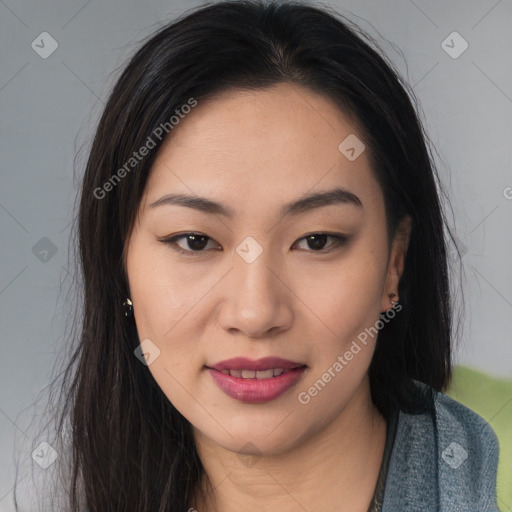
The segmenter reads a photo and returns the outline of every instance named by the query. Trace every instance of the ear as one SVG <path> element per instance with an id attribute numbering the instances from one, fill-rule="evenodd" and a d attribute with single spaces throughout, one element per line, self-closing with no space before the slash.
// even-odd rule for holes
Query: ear
<path id="1" fill-rule="evenodd" d="M 386 280 L 381 300 L 381 312 L 389 310 L 392 306 L 391 301 L 399 301 L 398 292 L 398 285 L 405 266 L 405 259 L 409 242 L 412 225 L 412 220 L 410 216 L 406 216 L 400 223 L 393 240 L 388 264 Z M 391 295 L 396 293 L 396 297 Z"/>

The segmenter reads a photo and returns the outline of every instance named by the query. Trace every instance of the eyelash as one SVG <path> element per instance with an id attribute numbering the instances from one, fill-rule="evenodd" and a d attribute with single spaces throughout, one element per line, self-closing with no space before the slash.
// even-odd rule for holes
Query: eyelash
<path id="1" fill-rule="evenodd" d="M 204 249 L 198 251 L 186 250 L 177 245 L 177 241 L 182 238 L 186 238 L 191 235 L 206 237 L 209 241 L 213 239 L 202 233 L 196 232 L 188 232 L 161 239 L 158 240 L 168 245 L 174 250 L 187 256 L 196 257 L 207 251 Z M 297 240 L 294 244 L 298 242 L 313 236 L 322 235 L 334 239 L 334 243 L 326 250 L 325 249 L 317 250 L 305 250 L 309 252 L 321 254 L 327 254 L 337 248 L 344 246 L 349 240 L 349 236 L 325 232 L 314 232 L 316 233 L 311 233 Z"/>

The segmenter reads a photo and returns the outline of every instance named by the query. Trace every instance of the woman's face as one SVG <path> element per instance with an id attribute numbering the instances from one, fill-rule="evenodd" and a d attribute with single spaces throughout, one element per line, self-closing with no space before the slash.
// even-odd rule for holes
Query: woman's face
<path id="1" fill-rule="evenodd" d="M 280 84 L 266 90 L 225 92 L 209 102 L 200 103 L 176 126 L 164 144 L 151 171 L 134 229 L 127 243 L 126 265 L 138 334 L 149 362 L 149 369 L 166 396 L 203 437 L 236 452 L 281 453 L 301 444 L 343 417 L 353 416 L 371 405 L 367 373 L 376 341 L 375 326 L 381 312 L 391 309 L 389 294 L 397 290 L 404 246 L 399 240 L 388 246 L 384 200 L 355 125 L 328 98 L 296 85 Z M 209 369 L 227 360 L 242 357 L 253 361 L 270 357 L 285 359 L 294 370 L 281 361 L 262 362 L 258 369 L 247 362 L 226 364 L 233 372 Z M 163 199 L 170 195 L 184 195 L 195 202 L 186 203 Z M 328 192 L 333 194 L 311 200 L 305 198 Z"/>

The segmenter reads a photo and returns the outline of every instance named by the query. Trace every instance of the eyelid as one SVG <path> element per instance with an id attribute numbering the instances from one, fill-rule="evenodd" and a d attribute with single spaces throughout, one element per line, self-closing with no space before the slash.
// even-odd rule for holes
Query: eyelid
<path id="1" fill-rule="evenodd" d="M 328 249 L 322 249 L 317 251 L 311 250 L 305 250 L 305 252 L 316 254 L 327 254 L 336 249 L 343 246 L 349 241 L 350 237 L 347 235 L 340 233 L 335 233 L 323 231 L 313 231 L 303 236 L 293 243 L 292 247 L 299 242 L 308 238 L 315 235 L 323 235 L 334 239 L 334 241 Z"/>
<path id="2" fill-rule="evenodd" d="M 303 250 L 306 252 L 320 254 L 327 254 L 336 249 L 345 245 L 349 241 L 351 237 L 346 234 L 321 231 L 314 231 L 304 235 L 293 243 L 292 247 L 301 241 L 315 235 L 323 235 L 331 238 L 335 240 L 327 250 L 323 249 L 317 251 L 311 250 Z M 213 241 L 217 243 L 214 239 L 203 233 L 193 231 L 191 232 L 186 232 L 158 239 L 159 241 L 168 245 L 174 250 L 185 255 L 194 257 L 206 252 L 204 249 L 199 251 L 186 250 L 177 245 L 177 240 L 184 238 L 190 235 L 195 235 L 208 238 L 208 242 Z"/>
<path id="3" fill-rule="evenodd" d="M 168 245 L 174 250 L 184 255 L 193 257 L 198 256 L 207 251 L 203 250 L 199 251 L 186 250 L 177 245 L 177 241 L 182 238 L 185 238 L 190 235 L 195 235 L 204 237 L 208 238 L 208 242 L 213 241 L 217 243 L 214 239 L 205 234 L 200 232 L 193 231 L 189 232 L 180 233 L 173 235 L 169 237 L 159 238 L 159 241 Z"/>

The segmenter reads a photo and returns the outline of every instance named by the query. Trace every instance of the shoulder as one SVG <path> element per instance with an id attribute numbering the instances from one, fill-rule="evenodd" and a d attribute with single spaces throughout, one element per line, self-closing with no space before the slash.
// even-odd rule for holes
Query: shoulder
<path id="1" fill-rule="evenodd" d="M 442 510 L 463 510 L 462 506 L 471 506 L 478 511 L 497 510 L 496 499 L 496 483 L 499 454 L 499 446 L 498 439 L 494 431 L 487 421 L 475 412 L 457 401 L 439 392 L 434 392 L 435 414 L 435 425 L 437 429 L 437 445 L 440 488 L 447 490 L 441 495 Z M 451 495 L 449 490 L 456 490 L 461 491 L 462 496 Z"/>
<path id="2" fill-rule="evenodd" d="M 440 438 L 443 440 L 453 437 L 455 442 L 463 443 L 469 449 L 467 458 L 471 466 L 471 459 L 480 465 L 486 462 L 492 463 L 497 462 L 499 454 L 499 446 L 498 439 L 493 429 L 485 419 L 472 410 L 448 396 L 434 391 L 435 419 Z M 470 461 L 469 452 L 472 456 Z"/>
<path id="3" fill-rule="evenodd" d="M 460 511 L 497 512 L 496 497 L 496 482 L 499 448 L 497 436 L 490 425 L 478 414 L 455 400 L 424 385 L 418 384 L 433 397 L 430 411 L 417 414 L 411 414 L 400 411 L 386 485 L 383 511 L 402 509 L 412 511 L 429 511 L 456 512 Z"/>

